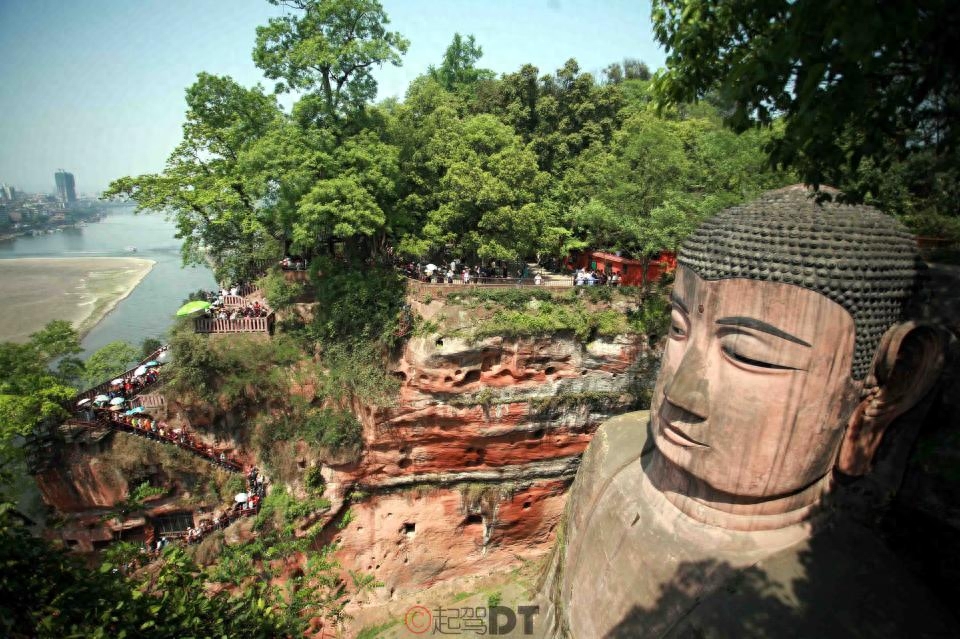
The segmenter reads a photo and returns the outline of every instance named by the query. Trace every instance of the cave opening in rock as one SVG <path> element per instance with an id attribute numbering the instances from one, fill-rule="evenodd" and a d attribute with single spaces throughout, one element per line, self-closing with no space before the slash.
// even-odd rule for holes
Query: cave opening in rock
<path id="1" fill-rule="evenodd" d="M 402 532 L 411 538 L 415 534 L 416 530 L 416 524 L 411 522 L 405 522 L 402 528 Z"/>
<path id="2" fill-rule="evenodd" d="M 465 525 L 478 524 L 482 524 L 483 520 L 482 515 L 478 513 L 474 513 L 467 516 L 465 521 Z"/>

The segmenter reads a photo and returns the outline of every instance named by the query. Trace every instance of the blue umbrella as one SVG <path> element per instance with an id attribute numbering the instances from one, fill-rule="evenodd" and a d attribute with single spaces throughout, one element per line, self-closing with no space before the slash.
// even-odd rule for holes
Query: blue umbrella
<path id="1" fill-rule="evenodd" d="M 138 406 L 125 412 L 124 414 L 129 416 L 130 415 L 142 413 L 145 411 L 144 407 L 140 406 Z"/>
<path id="2" fill-rule="evenodd" d="M 155 360 L 152 360 L 147 362 L 142 366 L 148 367 L 152 367 L 159 366 L 160 364 L 161 363 Z"/>

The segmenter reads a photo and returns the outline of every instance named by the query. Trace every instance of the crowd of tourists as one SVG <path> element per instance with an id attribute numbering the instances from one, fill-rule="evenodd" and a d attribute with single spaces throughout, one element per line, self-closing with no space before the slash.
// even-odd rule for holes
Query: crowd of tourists
<path id="1" fill-rule="evenodd" d="M 595 270 L 588 270 L 584 268 L 577 269 L 573 276 L 575 286 L 592 286 L 597 285 L 601 286 L 605 285 L 618 286 L 622 283 L 619 273 L 615 272 L 609 275 L 605 271 Z"/>
<path id="2" fill-rule="evenodd" d="M 227 455 L 224 451 L 218 450 L 196 438 L 184 428 L 171 428 L 167 423 L 144 414 L 120 414 L 100 411 L 98 415 L 100 419 L 94 420 L 101 422 L 108 421 L 110 427 L 158 441 L 175 445 L 185 450 L 227 470 L 238 472 L 242 469 L 242 464 L 234 458 Z"/>
<path id="3" fill-rule="evenodd" d="M 124 573 L 129 573 L 143 565 L 162 553 L 164 549 L 176 540 L 189 544 L 198 544 L 211 533 L 225 528 L 239 519 L 256 515 L 259 511 L 266 494 L 267 481 L 265 477 L 255 466 L 246 472 L 248 492 L 236 495 L 232 506 L 219 509 L 211 516 L 200 519 L 195 526 L 188 526 L 185 530 L 160 534 L 159 539 L 154 527 L 148 524 L 145 529 L 144 543 L 139 554 L 122 567 Z"/>
<path id="4" fill-rule="evenodd" d="M 303 271 L 307 270 L 308 262 L 306 258 L 299 256 L 285 256 L 279 263 L 281 270 L 288 271 Z"/>
<path id="5" fill-rule="evenodd" d="M 255 301 L 242 306 L 228 308 L 221 306 L 212 306 L 204 310 L 206 317 L 214 319 L 231 320 L 250 318 L 267 317 L 270 311 L 266 306 L 259 303 L 259 301 Z"/>
<path id="6" fill-rule="evenodd" d="M 218 291 L 203 291 L 203 300 L 210 302 L 210 307 L 204 310 L 204 315 L 211 319 L 234 320 L 245 318 L 267 317 L 270 312 L 269 308 L 258 300 L 248 301 L 243 305 L 228 304 L 228 297 L 245 297 L 255 290 L 254 285 L 241 282 L 222 288 Z"/>
<path id="7" fill-rule="evenodd" d="M 483 265 L 468 266 L 458 260 L 453 260 L 438 266 L 432 263 L 423 264 L 410 262 L 399 265 L 400 271 L 409 278 L 430 283 L 463 284 L 515 284 L 530 283 L 540 286 L 544 280 L 539 272 L 533 276 L 527 266 L 513 270 L 506 263 L 493 263 L 489 266 Z"/>

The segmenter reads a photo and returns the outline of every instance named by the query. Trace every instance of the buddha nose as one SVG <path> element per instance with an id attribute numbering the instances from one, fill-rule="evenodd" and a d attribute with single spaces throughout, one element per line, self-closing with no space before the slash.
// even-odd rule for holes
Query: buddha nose
<path id="1" fill-rule="evenodd" d="M 672 404 L 702 419 L 707 419 L 709 412 L 709 383 L 705 358 L 698 348 L 692 347 L 687 350 L 679 366 L 665 391 L 665 397 Z"/>

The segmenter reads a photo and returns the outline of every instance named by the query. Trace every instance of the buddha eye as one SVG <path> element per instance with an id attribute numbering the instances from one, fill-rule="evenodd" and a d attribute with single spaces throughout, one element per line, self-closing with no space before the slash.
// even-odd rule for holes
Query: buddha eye
<path id="1" fill-rule="evenodd" d="M 738 352 L 729 346 L 723 346 L 722 351 L 728 358 L 745 365 L 761 368 L 779 370 L 797 370 L 792 367 L 781 365 L 755 359 Z"/>
<path id="2" fill-rule="evenodd" d="M 686 318 L 680 309 L 674 308 L 671 313 L 671 321 L 669 330 L 669 334 L 672 339 L 681 340 L 686 338 L 688 333 L 688 326 Z"/>

